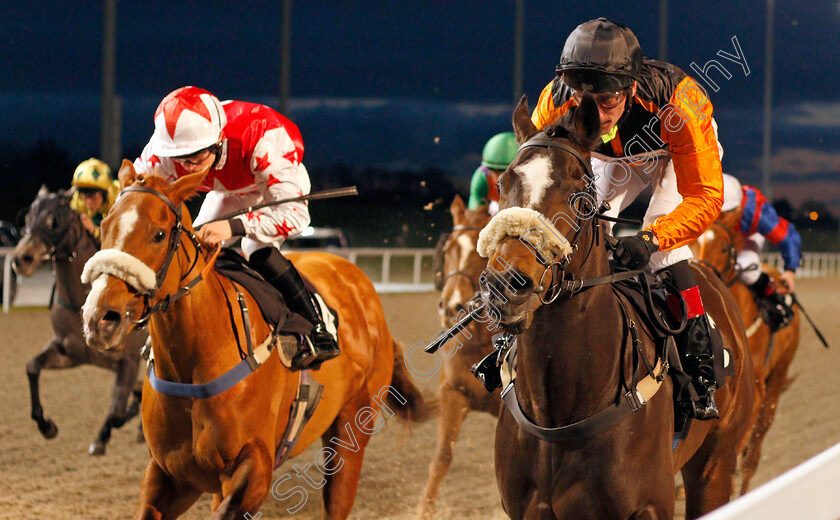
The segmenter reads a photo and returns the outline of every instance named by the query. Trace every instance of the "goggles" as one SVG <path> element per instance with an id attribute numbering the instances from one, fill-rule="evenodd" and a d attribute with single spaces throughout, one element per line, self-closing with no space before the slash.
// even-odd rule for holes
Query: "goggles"
<path id="1" fill-rule="evenodd" d="M 184 156 L 172 157 L 172 160 L 183 165 L 193 166 L 197 166 L 206 161 L 209 156 L 217 151 L 217 146 L 216 144 L 192 154 Z"/>
<path id="2" fill-rule="evenodd" d="M 629 88 L 625 88 L 618 91 L 612 92 L 606 92 L 590 93 L 599 107 L 606 110 L 613 109 L 619 106 L 629 92 Z M 572 97 L 579 105 L 581 101 L 584 93 L 584 90 L 572 89 Z"/>

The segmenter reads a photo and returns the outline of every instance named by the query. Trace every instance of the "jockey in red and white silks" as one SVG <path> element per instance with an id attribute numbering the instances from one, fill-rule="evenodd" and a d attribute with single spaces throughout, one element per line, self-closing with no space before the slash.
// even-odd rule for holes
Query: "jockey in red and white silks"
<path id="1" fill-rule="evenodd" d="M 210 168 L 208 175 L 199 190 L 209 192 L 195 220 L 197 226 L 233 211 L 257 204 L 309 194 L 311 181 L 302 161 L 304 147 L 300 133 L 296 125 L 267 106 L 239 101 L 227 101 L 220 104 L 226 123 L 223 127 L 218 159 Z M 242 248 L 248 257 L 255 250 L 268 245 L 279 245 L 286 238 L 297 234 L 310 224 L 310 216 L 305 201 L 268 207 L 229 220 L 233 236 L 243 235 Z M 171 182 L 192 172 L 173 157 L 160 157 L 153 153 L 154 136 L 134 165 L 138 173 L 156 173 Z"/>
<path id="2" fill-rule="evenodd" d="M 264 105 L 240 101 L 221 102 L 209 91 L 189 86 L 175 90 L 162 100 L 155 114 L 155 130 L 149 143 L 135 163 L 137 173 L 156 173 L 171 182 L 186 175 L 202 172 L 207 174 L 199 189 L 209 192 L 194 222 L 200 228 L 197 237 L 212 247 L 236 237 L 242 237 L 242 249 L 250 264 L 283 294 L 287 306 L 313 324 L 308 344 L 300 342 L 298 353 L 292 361 L 292 369 L 312 368 L 339 355 L 335 328 L 323 321 L 328 312 L 320 296 L 310 293 L 293 264 L 280 253 L 279 246 L 288 237 L 299 233 L 311 223 L 307 202 L 291 202 L 270 206 L 229 219 L 211 222 L 223 215 L 255 205 L 287 199 L 309 194 L 311 185 L 308 173 L 302 162 L 304 148 L 301 135 L 296 125 L 274 110 Z"/>

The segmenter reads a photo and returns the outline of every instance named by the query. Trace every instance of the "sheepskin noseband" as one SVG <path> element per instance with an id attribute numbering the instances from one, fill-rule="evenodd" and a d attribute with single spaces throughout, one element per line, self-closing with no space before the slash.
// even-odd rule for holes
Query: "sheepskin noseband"
<path id="1" fill-rule="evenodd" d="M 568 257 L 573 251 L 567 240 L 545 216 L 536 210 L 518 207 L 513 207 L 502 210 L 495 215 L 484 229 L 480 232 L 477 247 L 479 255 L 488 259 L 495 251 L 499 243 L 506 237 L 517 237 L 521 240 L 526 240 L 546 258 L 550 258 L 555 254 L 563 258 Z"/>
<path id="2" fill-rule="evenodd" d="M 142 294 L 149 294 L 154 291 L 156 284 L 156 276 L 154 271 L 143 262 L 130 254 L 116 249 L 103 249 L 92 256 L 85 265 L 81 277 L 82 283 L 91 283 L 102 274 L 110 275 L 122 280 Z"/>

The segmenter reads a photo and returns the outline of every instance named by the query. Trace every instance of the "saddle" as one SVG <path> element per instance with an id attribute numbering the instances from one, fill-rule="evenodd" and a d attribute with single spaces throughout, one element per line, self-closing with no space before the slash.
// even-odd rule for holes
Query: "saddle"
<path id="1" fill-rule="evenodd" d="M 223 248 L 215 262 L 216 271 L 245 289 L 256 301 L 264 319 L 272 328 L 274 337 L 279 337 L 282 349 L 280 353 L 284 364 L 290 369 L 290 359 L 298 349 L 294 342 L 312 333 L 313 324 L 300 315 L 289 310 L 281 293 L 250 266 L 242 255 L 230 248 Z M 338 324 L 338 315 L 335 310 L 327 306 L 314 285 L 305 277 L 301 275 L 306 287 L 329 312 L 337 330 Z M 324 313 L 325 319 L 330 318 Z"/>

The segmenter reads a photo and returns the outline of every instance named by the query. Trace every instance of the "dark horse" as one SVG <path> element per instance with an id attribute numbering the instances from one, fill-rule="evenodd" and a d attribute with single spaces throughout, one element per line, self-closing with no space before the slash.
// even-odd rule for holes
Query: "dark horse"
<path id="1" fill-rule="evenodd" d="M 755 475 L 760 458 L 763 440 L 772 424 L 780 397 L 791 381 L 787 375 L 798 348 L 800 331 L 800 312 L 794 307 L 794 317 L 788 325 L 774 333 L 762 318 L 753 294 L 747 286 L 737 279 L 742 269 L 760 268 L 778 281 L 780 274 L 769 265 L 753 266 L 738 266 L 737 261 L 738 251 L 744 247 L 744 236 L 738 229 L 743 210 L 739 209 L 721 214 L 717 221 L 691 245 L 695 258 L 711 268 L 728 286 L 739 308 L 745 325 L 752 358 L 755 377 L 756 412 L 754 416 L 754 422 L 740 461 L 740 495 L 748 492 L 751 479 Z"/>
<path id="2" fill-rule="evenodd" d="M 139 412 L 141 384 L 137 382 L 141 348 L 148 337 L 144 331 L 127 336 L 125 350 L 118 354 L 104 352 L 88 347 L 82 335 L 81 307 L 90 289 L 90 284 L 82 284 L 80 277 L 86 261 L 96 253 L 98 248 L 92 236 L 84 230 L 78 215 L 69 207 L 69 192 L 50 193 L 43 187 L 31 205 L 25 219 L 25 234 L 13 252 L 13 265 L 16 272 L 23 276 L 31 276 L 44 260 L 52 260 L 55 280 L 55 287 L 50 307 L 50 316 L 54 335 L 39 354 L 27 362 L 27 370 L 31 399 L 31 418 L 37 422 L 39 430 L 46 439 L 54 438 L 58 432 L 56 424 L 44 414 L 39 395 L 39 377 L 42 369 L 61 369 L 90 364 L 116 372 L 116 378 L 112 396 L 112 403 L 105 421 L 96 438 L 89 447 L 89 455 L 103 455 L 113 428 L 120 427 Z"/>
<path id="3" fill-rule="evenodd" d="M 687 436 L 674 445 L 674 413 L 671 376 L 654 377 L 662 373 L 661 349 L 647 325 L 612 285 L 605 228 L 592 217 L 597 213 L 590 168 L 590 151 L 599 133 L 599 110 L 587 95 L 570 117 L 542 134 L 532 125 L 525 97 L 514 111 L 513 126 L 521 148 L 516 159 L 501 177 L 501 209 L 482 233 L 477 247 L 498 275 L 484 277 L 482 300 L 498 310 L 504 328 L 517 336 L 514 385 L 506 385 L 495 441 L 496 474 L 504 510 L 513 519 L 672 519 L 675 505 L 674 475 L 681 470 L 686 489 L 686 518 L 695 518 L 729 501 L 738 452 L 749 427 L 753 408 L 753 372 L 740 315 L 726 286 L 708 270 L 695 267 L 702 297 L 724 338 L 734 372 L 715 395 L 721 419 L 692 423 Z"/>

